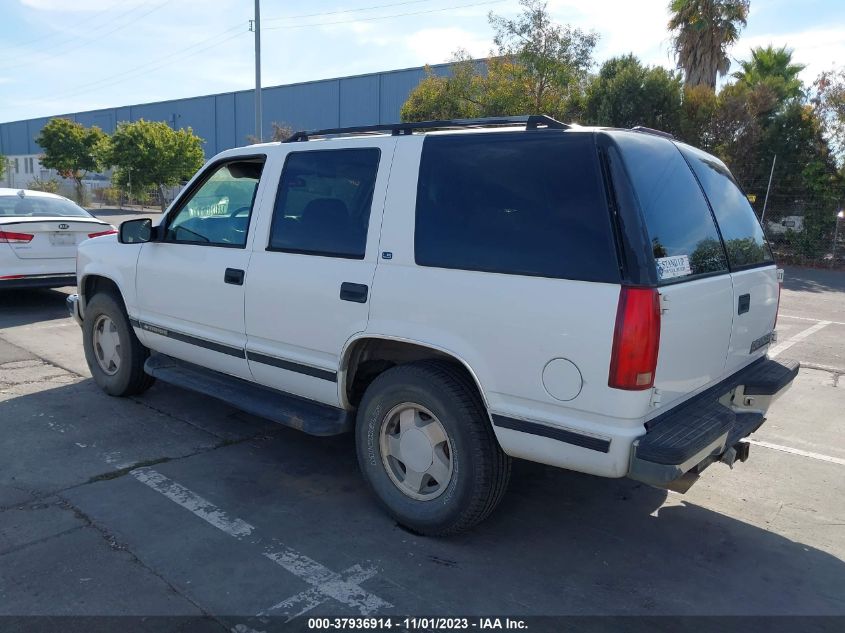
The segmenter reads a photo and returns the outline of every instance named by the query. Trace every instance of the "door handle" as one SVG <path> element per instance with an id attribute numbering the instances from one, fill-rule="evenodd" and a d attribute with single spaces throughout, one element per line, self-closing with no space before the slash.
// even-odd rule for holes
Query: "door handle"
<path id="1" fill-rule="evenodd" d="M 738 314 L 743 314 L 749 312 L 750 308 L 750 294 L 744 294 L 739 296 L 738 303 Z"/>
<path id="2" fill-rule="evenodd" d="M 245 273 L 245 271 L 240 269 L 226 268 L 224 276 L 224 282 L 228 284 L 237 285 L 243 285 Z"/>
<path id="3" fill-rule="evenodd" d="M 359 284 L 348 282 L 344 282 L 341 284 L 340 295 L 340 299 L 346 301 L 361 303 L 366 303 L 368 296 L 368 286 L 363 284 Z"/>

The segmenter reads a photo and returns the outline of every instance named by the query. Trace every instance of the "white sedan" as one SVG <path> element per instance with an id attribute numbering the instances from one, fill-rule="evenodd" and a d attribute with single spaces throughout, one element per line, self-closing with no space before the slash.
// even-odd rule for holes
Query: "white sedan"
<path id="1" fill-rule="evenodd" d="M 76 255 L 77 245 L 87 239 L 116 233 L 115 227 L 92 216 L 85 210 L 66 198 L 54 194 L 36 191 L 0 188 L 0 289 L 13 288 L 50 288 L 76 285 Z"/>

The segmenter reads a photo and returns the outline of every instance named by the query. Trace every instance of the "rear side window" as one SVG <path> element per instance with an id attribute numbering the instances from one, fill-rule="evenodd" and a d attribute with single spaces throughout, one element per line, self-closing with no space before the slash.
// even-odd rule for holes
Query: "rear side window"
<path id="1" fill-rule="evenodd" d="M 666 139 L 639 133 L 618 133 L 613 136 L 619 147 L 641 209 L 652 247 L 657 269 L 657 278 L 660 283 L 669 283 L 697 276 L 727 272 L 727 261 L 714 220 L 700 187 L 686 162 L 672 142 Z"/>
<path id="2" fill-rule="evenodd" d="M 679 149 L 687 159 L 703 188 L 712 208 L 720 229 L 731 268 L 736 269 L 771 263 L 773 258 L 762 229 L 751 206 L 725 165 L 716 158 L 689 146 L 679 145 Z"/>
<path id="3" fill-rule="evenodd" d="M 520 132 L 464 135 L 430 136 L 424 141 L 417 194 L 415 242 L 415 260 L 419 265 L 445 268 L 618 283 L 620 276 L 593 136 L 589 134 L 550 132 Z"/>
<path id="4" fill-rule="evenodd" d="M 274 250 L 307 254 L 358 259 L 364 259 L 370 212 L 381 150 L 375 148 L 318 150 L 289 153 L 285 163 L 276 199 L 268 250 Z"/>

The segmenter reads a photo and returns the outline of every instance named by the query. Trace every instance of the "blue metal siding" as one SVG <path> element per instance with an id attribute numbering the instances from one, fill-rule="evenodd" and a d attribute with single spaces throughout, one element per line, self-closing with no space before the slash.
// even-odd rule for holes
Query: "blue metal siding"
<path id="1" fill-rule="evenodd" d="M 400 109 L 411 91 L 426 76 L 423 68 L 408 69 L 273 87 L 263 88 L 264 137 L 271 136 L 271 122 L 286 124 L 296 129 L 308 129 L 396 122 L 400 120 Z M 164 121 L 177 128 L 190 127 L 205 140 L 204 150 L 207 157 L 229 148 L 245 145 L 254 133 L 254 93 L 250 90 L 121 107 L 64 115 L 87 126 L 96 125 L 110 134 L 120 122 L 137 120 Z M 0 124 L 0 153 L 8 155 L 37 153 L 41 151 L 33 140 L 51 117 Z M 449 65 L 431 67 L 436 74 L 448 74 Z"/>
<path id="2" fill-rule="evenodd" d="M 339 126 L 343 127 L 372 124 L 379 121 L 380 83 L 378 74 L 358 77 L 344 78 L 339 80 Z"/>

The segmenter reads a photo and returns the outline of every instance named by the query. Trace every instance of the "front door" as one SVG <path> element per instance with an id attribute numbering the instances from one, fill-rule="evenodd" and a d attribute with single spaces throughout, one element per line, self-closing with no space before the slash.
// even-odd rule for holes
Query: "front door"
<path id="1" fill-rule="evenodd" d="M 158 241 L 143 244 L 137 266 L 136 279 L 139 327 L 144 344 L 156 351 L 238 377 L 251 378 L 245 355 L 244 290 L 250 257 L 251 221 L 262 195 L 260 181 L 265 156 L 226 159 L 211 166 L 196 181 L 161 223 Z"/>
<path id="2" fill-rule="evenodd" d="M 270 236 L 266 243 L 254 243 L 245 306 L 248 360 L 253 376 L 260 383 L 327 404 L 338 405 L 337 377 L 340 352 L 348 338 L 366 328 L 377 255 L 382 212 L 395 138 L 377 138 L 363 146 L 359 140 L 348 144 L 333 143 L 337 150 L 309 149 L 289 152 L 280 175 L 272 218 L 261 219 L 270 226 L 258 234 Z"/>

